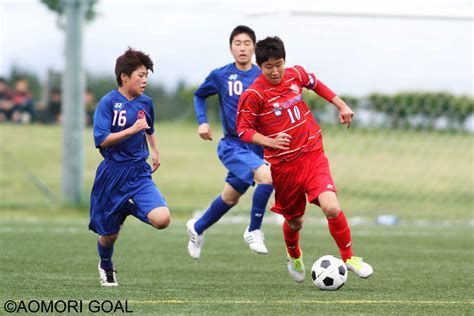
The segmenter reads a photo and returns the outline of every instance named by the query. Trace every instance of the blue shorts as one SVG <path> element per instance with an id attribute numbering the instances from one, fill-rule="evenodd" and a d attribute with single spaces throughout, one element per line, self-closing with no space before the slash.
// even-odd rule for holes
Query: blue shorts
<path id="1" fill-rule="evenodd" d="M 152 180 L 151 175 L 151 168 L 146 161 L 131 163 L 120 163 L 104 160 L 98 167 L 91 194 L 90 217 L 89 229 L 102 236 L 105 236 L 118 233 L 121 225 L 128 215 L 132 215 L 144 222 L 149 224 L 147 216 L 149 212 L 158 207 L 167 206 L 165 199 Z"/>
<path id="2" fill-rule="evenodd" d="M 231 185 L 235 189 L 242 194 L 245 193 L 249 186 L 254 185 L 254 179 L 253 172 L 260 166 L 265 164 L 263 157 L 263 146 L 246 143 L 235 137 L 224 137 L 219 142 L 217 150 L 219 158 L 228 171 L 225 181 Z"/>

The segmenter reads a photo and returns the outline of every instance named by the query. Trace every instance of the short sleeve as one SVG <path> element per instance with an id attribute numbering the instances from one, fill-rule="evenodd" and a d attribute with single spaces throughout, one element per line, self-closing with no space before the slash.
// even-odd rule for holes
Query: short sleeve
<path id="1" fill-rule="evenodd" d="M 99 148 L 101 143 L 106 139 L 111 132 L 112 113 L 111 110 L 110 101 L 103 98 L 99 103 L 93 117 L 93 124 L 94 140 L 96 148 Z"/>
<path id="2" fill-rule="evenodd" d="M 314 89 L 317 83 L 317 78 L 315 74 L 313 73 L 309 73 L 301 66 L 297 65 L 293 67 L 296 71 L 297 72 L 302 85 L 304 87 L 310 90 Z"/>
<path id="3" fill-rule="evenodd" d="M 154 106 L 152 100 L 149 104 L 149 117 L 147 117 L 147 121 L 150 128 L 145 131 L 148 135 L 153 135 L 155 131 L 154 126 Z"/>

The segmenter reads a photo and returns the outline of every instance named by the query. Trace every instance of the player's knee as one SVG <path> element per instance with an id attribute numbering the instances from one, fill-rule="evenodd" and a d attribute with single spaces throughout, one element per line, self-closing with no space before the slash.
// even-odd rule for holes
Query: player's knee
<path id="1" fill-rule="evenodd" d="M 153 225 L 155 228 L 160 230 L 163 229 L 167 228 L 170 224 L 170 219 L 169 217 L 167 218 L 162 220 L 158 222 L 154 222 Z"/>
<path id="2" fill-rule="evenodd" d="M 169 216 L 167 217 L 155 218 L 151 218 L 149 219 L 152 226 L 159 230 L 167 228 L 170 224 L 170 218 Z"/>
<path id="3" fill-rule="evenodd" d="M 271 172 L 269 167 L 265 165 L 263 165 L 254 171 L 254 181 L 258 184 L 270 184 L 270 186 L 273 182 L 272 181 Z"/>
<path id="4" fill-rule="evenodd" d="M 293 231 L 298 231 L 302 229 L 303 227 L 304 219 L 302 218 L 300 218 L 296 220 L 292 220 L 288 221 L 288 224 Z"/>
<path id="5" fill-rule="evenodd" d="M 322 207 L 322 209 L 324 213 L 327 218 L 336 218 L 338 215 L 340 211 L 340 207 L 336 204 L 332 204 L 334 205 L 329 205 Z"/>
<path id="6" fill-rule="evenodd" d="M 223 195 L 222 198 L 223 202 L 227 205 L 231 207 L 236 205 L 239 202 L 240 196 L 229 196 Z"/>
<path id="7" fill-rule="evenodd" d="M 169 211 L 167 208 L 159 208 L 154 210 L 148 214 L 148 219 L 151 225 L 157 229 L 164 229 L 168 227 L 170 225 L 171 219 Z"/>
<path id="8" fill-rule="evenodd" d="M 270 174 L 266 174 L 260 179 L 259 180 L 259 184 L 266 184 L 271 185 L 272 183 L 272 179 Z"/>
<path id="9" fill-rule="evenodd" d="M 100 244 L 105 247 L 108 248 L 112 247 L 117 239 L 118 238 L 118 234 L 111 234 L 113 235 L 101 236 L 99 237 L 100 241 Z"/>

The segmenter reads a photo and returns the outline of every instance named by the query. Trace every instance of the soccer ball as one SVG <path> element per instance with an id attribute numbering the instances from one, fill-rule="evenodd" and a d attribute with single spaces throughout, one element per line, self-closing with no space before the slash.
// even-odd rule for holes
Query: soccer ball
<path id="1" fill-rule="evenodd" d="M 345 283 L 347 279 L 348 275 L 347 269 L 345 264 L 342 260 L 331 255 L 326 255 L 319 258 L 313 265 L 311 271 L 311 275 L 313 282 L 319 289 L 324 290 L 337 290 L 342 287 Z"/>

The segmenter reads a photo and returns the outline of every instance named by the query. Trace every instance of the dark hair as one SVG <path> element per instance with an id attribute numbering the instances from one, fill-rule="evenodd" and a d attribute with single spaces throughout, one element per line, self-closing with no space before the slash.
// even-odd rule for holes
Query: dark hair
<path id="1" fill-rule="evenodd" d="M 53 87 L 50 91 L 50 95 L 56 94 L 60 94 L 62 93 L 61 89 L 57 87 Z"/>
<path id="2" fill-rule="evenodd" d="M 231 33 L 229 39 L 229 45 L 232 46 L 232 42 L 235 36 L 236 36 L 243 33 L 247 34 L 249 36 L 255 46 L 256 41 L 256 37 L 255 32 L 249 27 L 244 25 L 240 25 L 236 27 L 235 27 Z"/>
<path id="3" fill-rule="evenodd" d="M 121 75 L 122 73 L 128 76 L 130 76 L 136 69 L 142 65 L 153 72 L 153 63 L 150 57 L 146 54 L 140 51 L 135 50 L 129 47 L 127 51 L 122 55 L 117 58 L 115 68 L 116 80 L 119 86 L 122 86 L 122 82 Z"/>
<path id="4" fill-rule="evenodd" d="M 282 58 L 285 60 L 286 56 L 284 44 L 282 40 L 277 36 L 273 37 L 268 37 L 264 39 L 257 42 L 255 50 L 256 60 L 257 64 L 260 66 L 265 62 L 271 59 L 278 59 Z"/>

